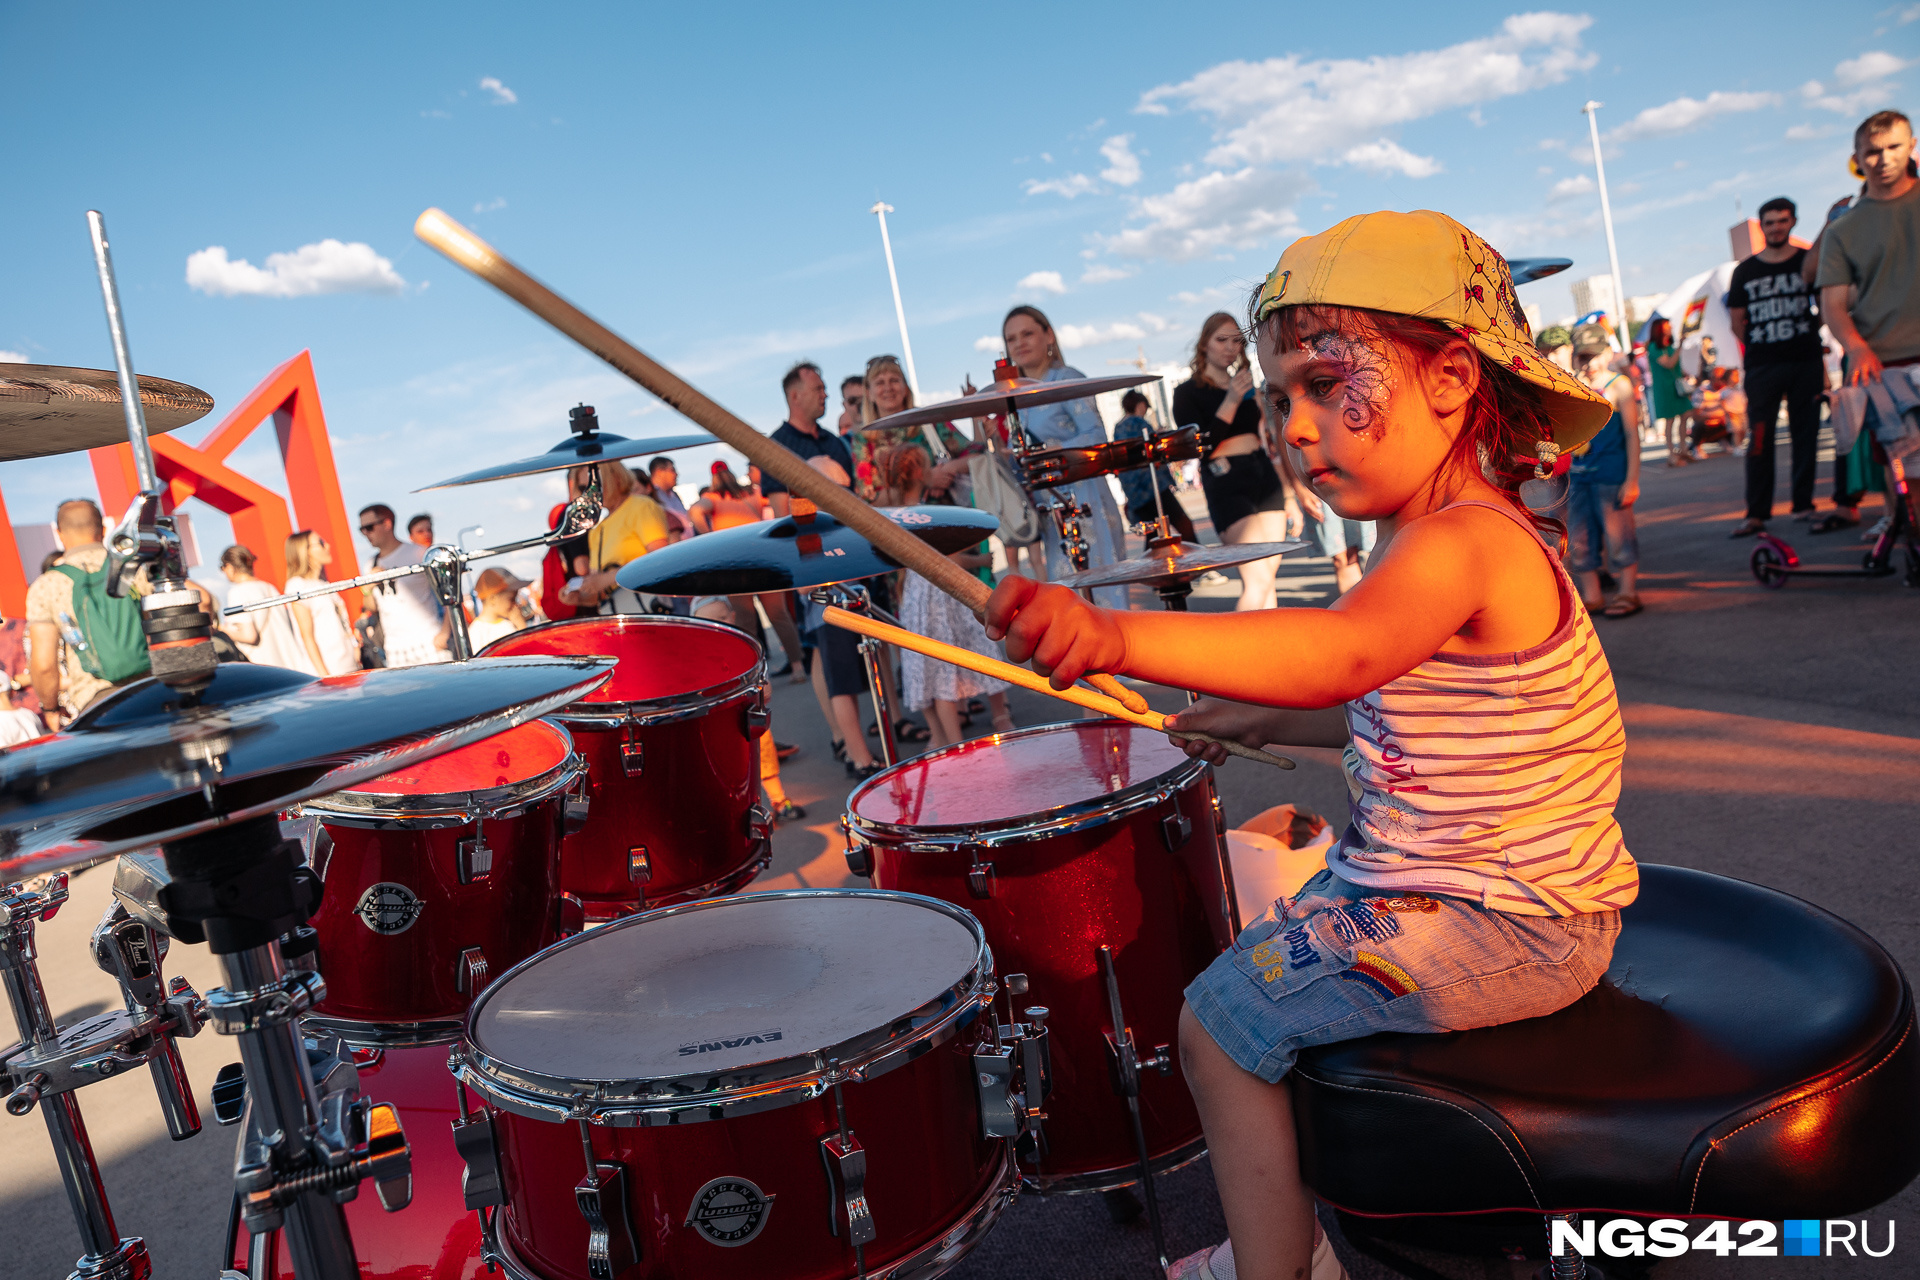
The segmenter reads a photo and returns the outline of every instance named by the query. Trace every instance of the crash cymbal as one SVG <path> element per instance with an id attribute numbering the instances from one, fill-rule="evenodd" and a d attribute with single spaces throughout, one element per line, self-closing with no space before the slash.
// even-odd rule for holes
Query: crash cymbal
<path id="1" fill-rule="evenodd" d="M 286 669 L 242 663 L 220 665 L 210 686 L 192 701 L 151 677 L 97 699 L 69 728 L 0 753 L 0 883 L 90 863 L 115 853 L 182 838 L 279 810 L 504 731 L 582 696 L 600 684 L 615 665 L 611 658 L 514 657 L 360 672 L 319 680 Z"/>
<path id="2" fill-rule="evenodd" d="M 0 363 L 0 462 L 40 457 L 126 443 L 129 438 L 116 372 L 68 367 Z M 192 423 L 212 411 L 213 397 L 185 383 L 144 375 L 137 378 L 149 434 L 165 433 Z"/>
<path id="3" fill-rule="evenodd" d="M 1526 283 L 1562 272 L 1572 266 L 1572 260 L 1561 258 L 1523 258 L 1507 260 L 1515 285 Z"/>
<path id="4" fill-rule="evenodd" d="M 1041 405 L 1090 397 L 1108 391 L 1132 387 L 1159 380 L 1159 375 L 1132 374 L 1105 377 L 1043 381 L 1021 377 L 1006 381 L 1000 381 L 969 396 L 914 408 L 878 420 L 860 429 L 868 433 L 901 427 L 1024 411 Z"/>
<path id="5" fill-rule="evenodd" d="M 593 407 L 580 405 L 569 413 L 573 435 L 542 454 L 476 470 L 414 490 L 419 492 L 569 469 L 575 466 L 659 454 L 674 450 L 722 443 L 708 432 L 634 439 L 600 431 Z"/>
<path id="6" fill-rule="evenodd" d="M 1314 544 L 1304 541 L 1203 546 L 1182 542 L 1159 544 L 1148 555 L 1092 569 L 1058 579 L 1058 584 L 1074 589 L 1136 584 L 1157 587 L 1191 580 L 1209 571 L 1311 548 Z"/>
<path id="7" fill-rule="evenodd" d="M 654 551 L 622 567 L 617 576 L 620 586 L 636 591 L 667 595 L 723 595 L 810 588 L 876 576 L 902 567 L 857 533 L 822 511 L 803 522 L 791 516 L 700 536 Z M 998 518 L 975 509 L 949 506 L 918 506 L 878 510 L 944 554 L 970 549 L 996 532 Z"/>

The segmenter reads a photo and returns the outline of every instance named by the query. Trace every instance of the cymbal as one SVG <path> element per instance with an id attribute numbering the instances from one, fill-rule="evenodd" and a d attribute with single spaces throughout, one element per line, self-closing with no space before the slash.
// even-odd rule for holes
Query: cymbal
<path id="1" fill-rule="evenodd" d="M 1523 258 L 1507 260 L 1515 285 L 1526 283 L 1559 273 L 1571 267 L 1573 260 L 1561 258 Z"/>
<path id="2" fill-rule="evenodd" d="M 526 458 L 473 471 L 413 490 L 419 492 L 569 469 L 574 466 L 661 454 L 674 450 L 722 443 L 706 432 L 633 439 L 605 432 L 596 432 L 570 437 L 546 452 Z"/>
<path id="3" fill-rule="evenodd" d="M 1199 458 L 1203 452 L 1199 426 L 1191 425 L 1150 437 L 1123 438 L 1098 445 L 1033 450 L 1019 456 L 1017 462 L 1024 486 L 1031 490 L 1054 487 L 1144 467 Z"/>
<path id="4" fill-rule="evenodd" d="M 1085 571 L 1055 580 L 1060 585 L 1075 589 L 1134 584 L 1156 587 L 1174 585 L 1202 575 L 1209 571 L 1311 548 L 1314 544 L 1299 540 L 1281 542 L 1201 546 L 1184 542 L 1165 544 L 1158 552 Z"/>
<path id="5" fill-rule="evenodd" d="M 876 549 L 865 538 L 822 511 L 803 523 L 791 516 L 698 536 L 647 554 L 620 568 L 616 579 L 624 588 L 662 595 L 722 595 L 805 589 L 881 575 L 902 566 Z M 999 529 L 996 516 L 970 508 L 929 505 L 877 510 L 946 555 L 974 547 Z"/>
<path id="6" fill-rule="evenodd" d="M 604 680 L 615 662 L 599 657 L 515 657 L 358 672 L 322 680 L 266 665 L 222 664 L 194 706 L 182 706 L 182 695 L 150 677 L 99 698 L 62 733 L 49 735 L 0 753 L 0 883 L 88 864 L 113 854 L 186 837 L 291 806 L 504 731 L 584 695 Z"/>
<path id="7" fill-rule="evenodd" d="M 1090 378 L 1043 381 L 1024 377 L 1005 382 L 998 382 L 969 396 L 914 408 L 878 420 L 859 429 L 868 432 L 882 431 L 900 427 L 1023 411 L 1041 405 L 1090 397 L 1103 392 L 1127 388 L 1158 380 L 1160 375 L 1132 374 Z"/>
<path id="8" fill-rule="evenodd" d="M 129 441 L 116 372 L 69 367 L 0 363 L 0 462 L 82 451 Z M 194 422 L 209 413 L 215 403 L 210 395 L 184 383 L 140 374 L 138 382 L 149 435 L 165 433 Z"/>

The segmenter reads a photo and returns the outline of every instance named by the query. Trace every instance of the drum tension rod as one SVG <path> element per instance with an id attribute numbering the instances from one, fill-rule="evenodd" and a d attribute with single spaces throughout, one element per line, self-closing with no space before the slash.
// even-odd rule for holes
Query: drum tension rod
<path id="1" fill-rule="evenodd" d="M 859 1275 L 864 1280 L 867 1274 L 864 1259 L 864 1247 L 876 1238 L 877 1231 L 864 1190 L 867 1168 L 865 1149 L 848 1126 L 842 1085 L 843 1075 L 836 1060 L 828 1059 L 828 1069 L 839 1132 L 822 1139 L 820 1145 L 830 1187 L 829 1228 L 831 1236 L 839 1237 L 841 1213 L 845 1214 L 849 1242 L 855 1250 Z"/>
<path id="2" fill-rule="evenodd" d="M 575 1187 L 576 1204 L 589 1226 L 588 1269 L 591 1280 L 613 1280 L 639 1261 L 639 1249 L 629 1216 L 626 1166 L 618 1162 L 599 1160 L 593 1151 L 591 1122 L 582 1118 L 579 1123 L 588 1174 Z"/>

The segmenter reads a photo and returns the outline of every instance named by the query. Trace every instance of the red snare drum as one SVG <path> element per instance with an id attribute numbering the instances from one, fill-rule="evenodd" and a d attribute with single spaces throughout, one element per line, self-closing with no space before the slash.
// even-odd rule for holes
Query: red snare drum
<path id="1" fill-rule="evenodd" d="M 463 1162 L 456 1150 L 451 1125 L 458 1118 L 457 1087 L 447 1068 L 451 1042 L 443 1041 L 381 1047 L 355 1047 L 362 1094 L 397 1106 L 410 1149 L 412 1165 L 412 1199 L 407 1208 L 388 1214 L 369 1184 L 344 1208 L 362 1280 L 477 1280 L 487 1274 L 480 1252 L 481 1234 L 479 1216 L 465 1207 L 462 1189 Z M 279 1247 L 276 1233 L 265 1266 L 248 1274 L 295 1280 L 289 1251 Z M 249 1241 L 243 1230 L 238 1241 L 242 1252 L 234 1265 L 247 1266 Z"/>
<path id="2" fill-rule="evenodd" d="M 1049 1007 L 1054 1087 L 1044 1124 L 1048 1155 L 1025 1176 L 1042 1191 L 1102 1191 L 1138 1181 L 1138 1163 L 1126 1104 L 1110 1084 L 1107 1034 L 1114 1025 L 1098 949 L 1110 946 L 1125 1017 L 1143 1059 L 1176 1042 L 1183 988 L 1233 939 L 1234 911 L 1222 868 L 1221 824 L 1211 771 L 1154 731 L 1103 718 L 1058 724 L 975 740 L 918 757 L 875 776 L 851 794 L 846 818 L 850 862 L 879 888 L 931 895 L 962 905 L 980 919 L 1001 972 L 1027 974 L 1030 1002 Z M 1177 1167 L 1204 1152 L 1198 1115 L 1169 1048 L 1164 1073 L 1141 1071 L 1139 1097 L 1146 1140 L 1156 1172 Z"/>
<path id="3" fill-rule="evenodd" d="M 588 918 L 605 921 L 643 908 L 735 892 L 754 878 L 771 858 L 771 816 L 758 802 L 758 737 L 767 722 L 764 658 L 757 643 L 733 627 L 707 620 L 627 614 L 556 622 L 506 635 L 484 649 L 485 656 L 600 654 L 619 659 L 608 682 L 553 716 L 572 732 L 592 778 L 594 804 L 584 827 L 563 844 L 561 886 L 584 901 Z"/>
<path id="4" fill-rule="evenodd" d="M 602 1274 L 633 1280 L 699 1276 L 707 1280 L 832 1280 L 859 1275 L 934 1277 L 967 1253 L 1011 1200 L 1017 1186 L 1008 1142 L 983 1136 L 990 1114 L 1009 1115 L 1009 1081 L 992 1070 L 992 960 L 976 920 L 946 903 L 877 891 L 805 890 L 734 896 L 648 912 L 565 941 L 495 982 L 474 1005 L 456 1071 L 491 1106 L 497 1163 L 468 1174 L 504 1187 L 504 1206 L 490 1220 L 484 1247 L 511 1280 L 587 1280 L 593 1248 Z"/>
<path id="5" fill-rule="evenodd" d="M 585 769 L 566 730 L 546 721 L 533 722 L 309 803 L 301 813 L 318 818 L 325 834 L 316 836 L 312 860 L 326 887 L 313 920 L 327 993 L 313 1013 L 329 1019 L 388 1024 L 448 1023 L 453 1035 L 473 996 L 487 982 L 559 937 L 559 848 L 568 824 L 577 820 Z"/>

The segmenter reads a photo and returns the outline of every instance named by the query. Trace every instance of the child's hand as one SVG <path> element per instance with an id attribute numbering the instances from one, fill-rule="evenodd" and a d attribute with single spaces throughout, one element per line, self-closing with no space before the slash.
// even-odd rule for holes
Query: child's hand
<path id="1" fill-rule="evenodd" d="M 1274 709 L 1218 699 L 1203 699 L 1167 719 L 1165 726 L 1171 740 L 1191 757 L 1201 758 L 1214 765 L 1222 765 L 1230 758 L 1226 748 L 1218 744 L 1180 737 L 1181 730 L 1204 733 L 1212 737 L 1238 742 L 1249 747 L 1260 748 L 1277 739 L 1272 735 Z"/>
<path id="2" fill-rule="evenodd" d="M 987 636 L 1005 641 L 1009 660 L 1020 664 L 1031 659 L 1034 671 L 1049 677 L 1053 688 L 1065 689 L 1088 672 L 1118 672 L 1123 669 L 1126 645 L 1118 624 L 1107 611 L 1094 608 L 1071 590 L 1057 585 L 1043 585 L 1018 575 L 1008 575 L 995 590 L 986 607 Z"/>

